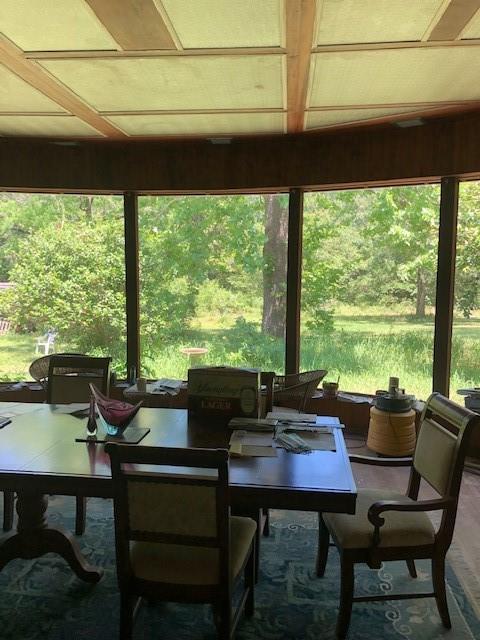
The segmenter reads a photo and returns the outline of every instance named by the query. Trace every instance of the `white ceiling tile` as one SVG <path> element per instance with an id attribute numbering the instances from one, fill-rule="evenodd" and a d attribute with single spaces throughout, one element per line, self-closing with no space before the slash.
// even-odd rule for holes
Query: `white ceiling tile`
<path id="1" fill-rule="evenodd" d="M 43 137 L 41 136 L 56 137 L 83 136 L 100 136 L 99 132 L 92 128 L 87 124 L 75 117 L 71 116 L 58 116 L 26 115 L 22 116 L 14 115 L 4 115 L 0 114 L 0 135 L 28 136 Z"/>
<path id="2" fill-rule="evenodd" d="M 480 86 L 478 79 L 480 72 L 480 57 L 474 47 L 456 46 L 444 48 L 437 47 L 348 52 L 333 52 L 313 55 L 310 80 L 309 107 L 360 105 L 368 105 L 467 100 L 480 98 Z"/>
<path id="3" fill-rule="evenodd" d="M 282 108 L 282 55 L 264 56 L 193 56 L 146 58 L 51 60 L 42 62 L 43 66 L 92 106 L 101 111 L 257 108 Z"/>
<path id="4" fill-rule="evenodd" d="M 283 113 L 248 113 L 236 114 L 185 114 L 155 115 L 132 115 L 108 116 L 108 119 L 126 133 L 133 136 L 158 135 L 164 136 L 177 135 L 193 136 L 198 135 L 230 135 L 256 133 L 284 133 L 284 121 L 285 117 Z"/>
<path id="5" fill-rule="evenodd" d="M 437 11 L 442 6 L 443 0 L 319 0 L 316 41 L 319 45 L 332 44 L 404 41 L 411 41 L 420 40 L 429 26 Z"/>
<path id="6" fill-rule="evenodd" d="M 0 64 L 0 111 L 15 112 L 64 112 L 63 108 L 40 92 L 21 79 L 16 75 Z"/>
<path id="7" fill-rule="evenodd" d="M 115 41 L 101 24 L 89 6 L 82 0 L 0 0 L 0 31 L 24 51 L 37 51 L 115 49 L 119 48 Z"/>
<path id="8" fill-rule="evenodd" d="M 387 116 L 402 116 L 398 119 L 405 119 L 405 114 L 414 112 L 419 110 L 417 109 L 408 108 L 404 109 L 397 107 L 393 108 L 359 109 L 342 109 L 319 111 L 311 111 L 306 114 L 306 129 L 309 130 L 339 124 L 355 123 Z"/>
<path id="9" fill-rule="evenodd" d="M 184 48 L 256 47 L 262 46 L 279 47 L 282 42 L 282 32 L 283 4 L 281 0 L 163 0 L 163 5 Z"/>

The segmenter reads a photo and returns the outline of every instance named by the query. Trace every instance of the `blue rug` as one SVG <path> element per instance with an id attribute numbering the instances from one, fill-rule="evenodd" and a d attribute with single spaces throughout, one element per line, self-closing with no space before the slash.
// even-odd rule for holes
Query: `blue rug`
<path id="1" fill-rule="evenodd" d="M 33 561 L 13 561 L 0 574 L 0 640 L 109 640 L 118 638 L 119 598 L 116 581 L 113 526 L 110 501 L 91 498 L 88 503 L 87 531 L 80 541 L 84 553 L 93 564 L 103 566 L 106 574 L 98 585 L 89 585 L 77 579 L 62 559 L 52 553 Z M 262 539 L 260 579 L 256 589 L 255 618 L 241 620 L 237 634 L 238 640 L 305 640 L 334 639 L 339 593 L 339 558 L 332 547 L 325 577 L 319 580 L 314 573 L 317 534 L 314 514 L 273 511 L 270 537 Z M 448 567 L 447 574 L 449 604 L 453 627 L 450 632 L 442 628 L 433 599 L 378 603 L 360 603 L 354 605 L 349 637 L 355 640 L 373 639 L 468 640 L 480 637 L 480 623 L 465 596 L 452 570 Z M 167 604 L 142 605 L 136 623 L 133 638 L 147 640 L 212 640 L 216 637 L 209 606 Z M 419 575 L 417 581 L 410 578 L 404 563 L 389 563 L 376 572 L 360 565 L 356 571 L 357 593 L 421 590 L 430 590 L 429 563 L 418 563 Z M 49 520 L 72 530 L 74 525 L 74 502 L 72 498 L 55 497 L 50 499 Z"/>

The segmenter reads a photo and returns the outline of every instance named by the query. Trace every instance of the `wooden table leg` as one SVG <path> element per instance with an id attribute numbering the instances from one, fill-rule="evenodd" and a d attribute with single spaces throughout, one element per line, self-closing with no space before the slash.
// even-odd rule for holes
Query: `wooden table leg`
<path id="1" fill-rule="evenodd" d="M 17 558 L 28 559 L 39 557 L 49 552 L 57 553 L 66 560 L 76 575 L 84 581 L 94 583 L 99 581 L 103 574 L 102 570 L 89 565 L 81 553 L 77 542 L 72 534 L 59 528 L 49 527 L 45 514 L 48 504 L 48 496 L 28 491 L 19 491 L 17 495 L 17 507 L 18 519 L 17 532 L 12 532 L 0 538 L 0 570 L 10 561 Z"/>

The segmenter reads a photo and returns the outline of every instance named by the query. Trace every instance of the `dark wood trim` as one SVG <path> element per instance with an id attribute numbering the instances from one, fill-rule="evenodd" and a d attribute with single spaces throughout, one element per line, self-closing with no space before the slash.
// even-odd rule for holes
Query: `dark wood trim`
<path id="1" fill-rule="evenodd" d="M 320 189 L 434 182 L 445 176 L 480 178 L 480 112 L 466 114 L 433 119 L 420 126 L 404 129 L 388 124 L 372 128 L 362 128 L 341 132 L 304 133 L 284 135 L 233 138 L 230 144 L 213 144 L 208 140 L 160 141 L 128 141 L 98 140 L 65 142 L 14 138 L 0 139 L 0 190 L 39 191 L 90 193 L 122 193 L 132 191 L 146 193 L 173 193 L 278 192 L 296 186 L 308 189 Z"/>
<path id="2" fill-rule="evenodd" d="M 125 271 L 126 305 L 127 345 L 127 376 L 133 367 L 139 374 L 140 370 L 140 339 L 139 334 L 140 330 L 139 293 L 139 254 L 138 249 L 139 245 L 138 236 L 138 196 L 133 193 L 125 193 L 124 198 L 124 223 L 125 245 Z"/>
<path id="3" fill-rule="evenodd" d="M 286 325 L 285 364 L 285 370 L 286 374 L 298 373 L 299 367 L 300 321 L 301 285 L 302 250 L 303 212 L 303 189 L 290 189 L 289 202 L 287 265 Z"/>
<path id="4" fill-rule="evenodd" d="M 449 392 L 454 296 L 455 266 L 459 182 L 458 179 L 453 177 L 442 178 L 441 185 L 440 216 L 439 231 L 436 298 L 435 326 L 433 368 L 433 391 L 437 391 L 448 397 Z"/>
<path id="5" fill-rule="evenodd" d="M 162 49 L 176 49 L 175 42 L 156 5 L 153 0 L 137 0 L 133 3 L 129 2 L 122 2 L 120 7 L 116 1 L 110 2 L 103 0 L 85 0 L 101 23 L 123 50 Z"/>
<path id="6" fill-rule="evenodd" d="M 430 41 L 452 41 L 460 37 L 462 32 L 480 8 L 480 4 L 479 0 L 451 0 L 449 4 L 432 31 L 428 39 Z"/>

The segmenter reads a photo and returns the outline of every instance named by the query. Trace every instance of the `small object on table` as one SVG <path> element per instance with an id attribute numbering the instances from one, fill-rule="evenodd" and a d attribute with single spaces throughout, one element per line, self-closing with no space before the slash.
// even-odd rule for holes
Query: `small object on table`
<path id="1" fill-rule="evenodd" d="M 146 393 L 147 389 L 147 382 L 146 378 L 138 378 L 137 381 L 137 389 L 139 393 Z"/>
<path id="2" fill-rule="evenodd" d="M 322 383 L 323 393 L 323 397 L 326 398 L 335 398 L 338 396 L 339 384 L 338 382 L 331 382 L 325 381 Z"/>
<path id="3" fill-rule="evenodd" d="M 112 436 L 119 436 L 123 433 L 135 416 L 144 401 L 141 401 L 135 405 L 125 402 L 111 399 L 99 392 L 95 385 L 90 384 L 91 393 L 98 412 L 99 419 L 107 435 Z"/>
<path id="4" fill-rule="evenodd" d="M 97 431 L 97 424 L 95 416 L 95 399 L 93 394 L 90 399 L 89 413 L 88 417 L 87 426 L 87 436 L 90 438 L 95 438 Z"/>

